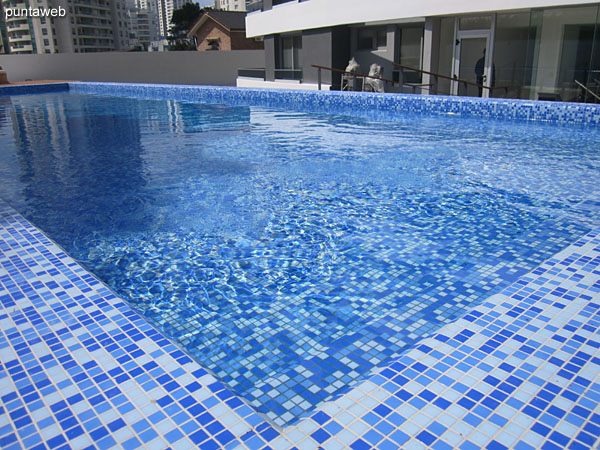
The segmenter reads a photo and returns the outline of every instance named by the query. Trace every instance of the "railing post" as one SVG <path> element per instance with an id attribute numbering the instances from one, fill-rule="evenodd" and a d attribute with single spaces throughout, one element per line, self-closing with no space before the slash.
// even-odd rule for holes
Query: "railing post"
<path id="1" fill-rule="evenodd" d="M 318 71 L 318 89 L 320 92 L 321 88 L 321 69 L 319 66 Z"/>

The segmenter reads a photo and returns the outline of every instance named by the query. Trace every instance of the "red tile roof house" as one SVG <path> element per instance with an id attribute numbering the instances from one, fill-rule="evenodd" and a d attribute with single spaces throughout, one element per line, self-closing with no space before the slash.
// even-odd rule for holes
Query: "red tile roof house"
<path id="1" fill-rule="evenodd" d="M 196 37 L 197 51 L 214 50 L 246 50 L 263 49 L 263 42 L 252 38 L 246 38 L 245 21 L 245 12 L 223 11 L 205 11 L 198 19 L 188 32 L 188 37 Z"/>

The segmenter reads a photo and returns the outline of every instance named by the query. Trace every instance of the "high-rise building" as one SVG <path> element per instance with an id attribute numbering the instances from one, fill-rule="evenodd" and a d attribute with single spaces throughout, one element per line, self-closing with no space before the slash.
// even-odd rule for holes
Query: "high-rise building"
<path id="1" fill-rule="evenodd" d="M 159 25 L 160 37 L 166 38 L 170 34 L 169 31 L 172 26 L 171 21 L 172 16 L 174 10 L 181 8 L 185 3 L 190 3 L 190 0 L 157 0 L 158 11 Z"/>
<path id="2" fill-rule="evenodd" d="M 215 0 L 214 4 L 215 9 L 230 11 L 245 11 L 247 10 L 246 6 L 247 0 Z"/>
<path id="3" fill-rule="evenodd" d="M 46 17 L 34 18 L 14 14 L 7 17 L 6 10 L 28 8 L 30 5 L 28 0 L 2 0 L 2 16 L 6 33 L 3 52 L 8 53 L 56 53 L 56 42 L 53 31 L 55 19 Z M 42 0 L 34 6 L 38 8 L 46 8 L 51 7 L 48 0 Z"/>
<path id="4" fill-rule="evenodd" d="M 81 53 L 123 50 L 128 50 L 130 37 L 128 28 L 129 16 L 124 0 L 38 0 L 34 2 L 30 0 L 1 0 L 6 32 L 5 53 Z M 21 9 L 30 7 L 38 9 L 63 7 L 67 14 L 63 17 L 31 17 L 13 14 L 7 17 L 5 13 L 7 9 Z"/>
<path id="5" fill-rule="evenodd" d="M 150 43 L 159 39 L 159 27 L 158 14 L 156 5 L 156 1 L 144 0 L 128 0 L 130 43 L 131 47 L 138 50 L 148 50 Z"/>

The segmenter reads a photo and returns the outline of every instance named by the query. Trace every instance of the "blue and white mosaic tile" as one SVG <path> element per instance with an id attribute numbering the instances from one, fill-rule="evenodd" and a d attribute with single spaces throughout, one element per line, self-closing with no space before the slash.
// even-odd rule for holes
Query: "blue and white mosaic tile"
<path id="1" fill-rule="evenodd" d="M 600 429 L 599 346 L 597 337 L 600 279 L 600 230 L 595 230 L 456 321 L 446 325 L 352 389 L 321 405 L 309 417 L 284 428 L 272 425 L 138 315 L 118 297 L 3 202 L 0 207 L 0 383 L 0 445 L 4 448 L 193 448 L 360 448 L 596 448 Z M 528 119 L 597 124 L 596 108 L 566 106 L 566 110 L 545 104 Z M 492 117 L 513 118 L 523 113 L 504 110 Z M 166 95 L 183 95 L 187 88 L 176 87 Z M 156 88 L 147 86 L 142 95 L 158 95 Z M 459 112 L 463 99 L 452 99 Z M 103 89 L 102 85 L 84 84 L 90 89 Z M 280 94 L 266 93 L 269 102 Z M 356 96 L 370 102 L 375 96 Z M 462 115 L 475 114 L 475 107 Z"/>
<path id="2" fill-rule="evenodd" d="M 387 118 L 407 113 L 457 115 L 467 117 L 478 117 L 524 121 L 540 121 L 561 124 L 600 125 L 600 105 L 559 102 L 547 102 L 493 98 L 488 99 L 467 97 L 409 95 L 405 94 L 381 94 L 357 92 L 279 90 L 202 86 L 77 82 L 43 85 L 10 86 L 0 87 L 0 96 L 5 95 L 30 94 L 66 90 L 88 94 L 130 96 L 137 98 L 166 99 L 222 104 L 256 106 L 273 106 L 302 111 L 313 111 L 357 114 L 361 113 L 375 119 Z"/>
<path id="3" fill-rule="evenodd" d="M 121 95 L 139 98 L 170 99 L 211 103 L 256 106 L 272 106 L 303 111 L 313 111 L 357 114 L 361 113 L 375 119 L 388 118 L 398 114 L 412 113 L 427 114 L 448 114 L 469 117 L 479 117 L 525 121 L 541 121 L 553 123 L 596 125 L 600 124 L 600 105 L 559 102 L 545 102 L 494 98 L 490 99 L 443 96 L 429 96 L 398 94 L 380 94 L 357 92 L 279 90 L 202 86 L 187 86 L 113 83 L 89 83 L 69 83 L 69 89 L 74 92 L 107 95 Z"/>
<path id="4" fill-rule="evenodd" d="M 2 203 L 0 214 L 0 300 L 2 304 L 0 342 L 1 373 L 0 445 L 4 448 L 167 448 L 317 448 L 522 448 L 596 448 L 600 429 L 600 343 L 597 336 L 600 323 L 600 230 L 589 234 L 460 319 L 448 325 L 338 399 L 324 404 L 309 418 L 283 429 L 274 428 L 142 319 L 117 297 L 14 211 Z"/>
<path id="5" fill-rule="evenodd" d="M 241 400 L 237 398 L 220 382 L 193 361 L 36 229 L 3 202 L 0 206 L 0 363 L 0 447 L 33 449 L 54 448 L 180 448 L 221 448 L 238 444 L 240 436 L 262 424 L 266 432 L 273 429 Z"/>

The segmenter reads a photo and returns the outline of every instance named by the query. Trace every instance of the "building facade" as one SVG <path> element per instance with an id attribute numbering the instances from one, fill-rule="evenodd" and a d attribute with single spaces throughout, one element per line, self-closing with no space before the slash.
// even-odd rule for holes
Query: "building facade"
<path id="1" fill-rule="evenodd" d="M 586 101 L 600 87 L 600 5 L 597 1 L 505 0 L 467 0 L 456 2 L 437 0 L 423 0 L 416 2 L 381 0 L 370 2 L 359 0 L 263 0 L 260 10 L 247 14 L 247 37 L 263 36 L 265 44 L 264 79 L 238 76 L 238 86 L 255 86 L 317 88 L 319 73 L 313 64 L 343 70 L 352 56 L 357 60 L 363 73 L 368 73 L 369 65 L 376 63 L 384 68 L 383 76 L 397 83 L 387 83 L 387 90 L 405 92 L 578 101 Z M 341 83 L 340 73 L 321 69 L 322 88 L 339 88 Z"/>
<path id="2" fill-rule="evenodd" d="M 190 0 L 157 0 L 158 15 L 159 25 L 159 32 L 161 38 L 165 38 L 170 35 L 170 28 L 172 27 L 171 20 L 174 10 L 179 9 L 186 3 L 190 3 Z"/>
<path id="3" fill-rule="evenodd" d="M 231 11 L 244 12 L 246 11 L 246 0 L 214 0 L 214 8 L 217 10 Z"/>
<path id="4" fill-rule="evenodd" d="M 159 40 L 159 22 L 156 1 L 141 0 L 131 1 L 128 5 L 130 43 L 131 50 L 148 51 L 152 42 Z"/>
<path id="5" fill-rule="evenodd" d="M 2 0 L 2 13 L 5 31 L 4 53 L 26 54 L 37 53 L 81 53 L 128 50 L 130 45 L 129 17 L 125 2 L 121 0 L 35 0 Z M 20 15 L 6 16 L 6 9 L 20 9 L 29 7 L 38 9 L 63 7 L 67 14 L 63 17 L 31 17 Z"/>

